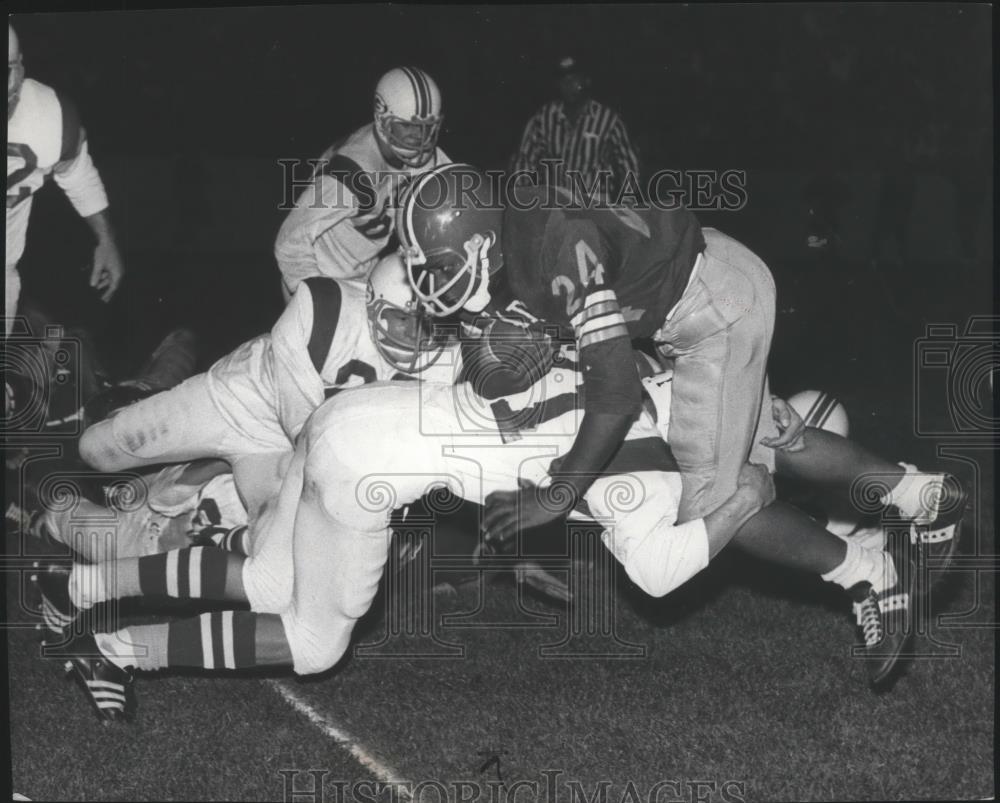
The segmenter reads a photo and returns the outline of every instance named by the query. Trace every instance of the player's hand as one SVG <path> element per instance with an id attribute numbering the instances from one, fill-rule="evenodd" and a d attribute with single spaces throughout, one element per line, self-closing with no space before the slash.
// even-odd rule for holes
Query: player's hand
<path id="1" fill-rule="evenodd" d="M 118 248 L 114 240 L 109 237 L 99 240 L 94 252 L 93 266 L 90 278 L 90 286 L 96 289 L 101 295 L 101 300 L 106 303 L 111 299 L 118 288 L 124 275 L 124 265 Z"/>
<path id="2" fill-rule="evenodd" d="M 483 525 L 482 529 L 488 543 L 503 545 L 512 540 L 519 530 L 536 527 L 565 515 L 571 511 L 576 501 L 576 495 L 567 488 L 564 483 L 554 482 L 551 486 L 540 487 L 524 479 L 519 481 L 519 491 L 496 491 L 486 498 Z"/>
<path id="3" fill-rule="evenodd" d="M 747 462 L 741 468 L 737 482 L 737 488 L 749 498 L 758 503 L 761 509 L 774 502 L 776 494 L 773 477 L 765 466 Z"/>
<path id="4" fill-rule="evenodd" d="M 797 452 L 805 448 L 804 438 L 805 424 L 800 415 L 784 400 L 775 396 L 772 400 L 772 416 L 780 434 L 775 437 L 762 438 L 760 442 L 762 445 L 791 452 Z"/>

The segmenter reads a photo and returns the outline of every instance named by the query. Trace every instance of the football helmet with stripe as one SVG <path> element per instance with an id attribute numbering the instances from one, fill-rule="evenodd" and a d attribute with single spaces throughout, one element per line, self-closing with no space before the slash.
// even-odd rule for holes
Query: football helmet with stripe
<path id="1" fill-rule="evenodd" d="M 788 398 L 788 403 L 803 419 L 805 425 L 832 432 L 843 437 L 847 437 L 849 432 L 849 421 L 846 409 L 840 401 L 830 394 L 817 390 L 804 390 Z"/>
<path id="2" fill-rule="evenodd" d="M 396 229 L 408 277 L 417 296 L 432 316 L 446 316 L 464 309 L 473 313 L 481 312 L 490 301 L 489 278 L 503 267 L 501 240 L 503 209 L 498 188 L 492 185 L 487 176 L 468 164 L 449 164 L 428 171 L 409 183 L 397 209 Z"/>
<path id="3" fill-rule="evenodd" d="M 367 289 L 367 317 L 372 340 L 381 357 L 399 371 L 409 374 L 418 373 L 434 364 L 443 352 L 445 338 L 437 335 L 433 330 L 432 319 L 428 317 L 410 285 L 402 259 L 398 254 L 391 254 L 382 259 L 369 274 Z"/>
<path id="4" fill-rule="evenodd" d="M 422 167 L 429 162 L 435 151 L 442 119 L 441 110 L 441 93 L 436 83 L 425 71 L 412 67 L 398 67 L 387 72 L 379 81 L 375 90 L 374 107 L 375 133 L 381 143 L 404 165 L 411 168 Z"/>

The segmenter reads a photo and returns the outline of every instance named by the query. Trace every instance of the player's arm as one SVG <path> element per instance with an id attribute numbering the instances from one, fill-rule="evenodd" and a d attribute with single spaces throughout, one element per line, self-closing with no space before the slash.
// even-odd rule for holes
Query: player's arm
<path id="1" fill-rule="evenodd" d="M 581 499 L 595 479 L 602 474 L 609 461 L 621 445 L 642 405 L 642 386 L 632 350 L 630 337 L 614 291 L 610 287 L 595 285 L 585 298 L 583 307 L 573 318 L 584 381 L 584 413 L 574 445 L 560 462 L 556 471 L 551 473 L 553 485 L 559 484 L 572 493 L 576 500 Z"/>
<path id="2" fill-rule="evenodd" d="M 323 368 L 326 364 L 339 320 L 342 297 L 339 283 L 328 277 L 316 276 L 301 282 L 271 331 L 275 402 L 276 414 L 291 442 L 295 440 L 304 422 L 324 400 Z"/>
<path id="3" fill-rule="evenodd" d="M 357 201 L 353 192 L 335 176 L 320 175 L 304 190 L 283 222 L 276 239 L 274 251 L 282 276 L 284 297 L 287 303 L 303 279 L 321 274 L 316 252 L 318 242 L 325 238 L 336 236 L 335 229 L 355 214 Z"/>
<path id="4" fill-rule="evenodd" d="M 102 300 L 109 301 L 117 289 L 124 275 L 124 265 L 109 215 L 107 194 L 101 177 L 90 155 L 85 133 L 73 104 L 59 96 L 62 113 L 62 147 L 60 160 L 53 169 L 53 176 L 80 216 L 84 218 L 94 234 L 96 240 L 90 284 L 101 293 Z"/>
<path id="5" fill-rule="evenodd" d="M 588 294 L 583 308 L 573 319 L 584 377 L 584 414 L 573 446 L 565 456 L 550 467 L 551 484 L 539 487 L 523 485 L 519 492 L 494 492 L 486 500 L 483 528 L 489 540 L 502 543 L 513 537 L 519 530 L 538 526 L 566 514 L 576 506 L 622 444 L 635 417 L 640 412 L 642 389 L 625 322 L 614 293 L 609 287 Z"/>

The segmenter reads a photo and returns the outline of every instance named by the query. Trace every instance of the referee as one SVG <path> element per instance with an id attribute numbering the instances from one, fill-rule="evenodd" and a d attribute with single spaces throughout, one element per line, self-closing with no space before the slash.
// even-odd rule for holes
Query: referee
<path id="1" fill-rule="evenodd" d="M 538 172 L 541 182 L 556 183 L 571 190 L 578 188 L 590 193 L 591 199 L 608 194 L 612 200 L 618 197 L 627 175 L 631 173 L 638 188 L 638 161 L 624 124 L 615 111 L 589 97 L 590 79 L 576 58 L 568 56 L 558 62 L 556 83 L 560 98 L 543 106 L 527 123 L 514 165 L 514 171 Z"/>

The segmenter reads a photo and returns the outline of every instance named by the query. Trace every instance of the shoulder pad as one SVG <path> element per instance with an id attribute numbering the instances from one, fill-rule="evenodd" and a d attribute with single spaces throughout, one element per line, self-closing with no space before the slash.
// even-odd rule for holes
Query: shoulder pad
<path id="1" fill-rule="evenodd" d="M 360 214 L 366 214 L 374 210 L 377 199 L 377 195 L 375 185 L 370 174 L 366 171 L 354 160 L 340 153 L 335 153 L 325 164 L 321 165 L 320 175 L 333 178 L 341 183 L 345 187 L 357 198 Z"/>

